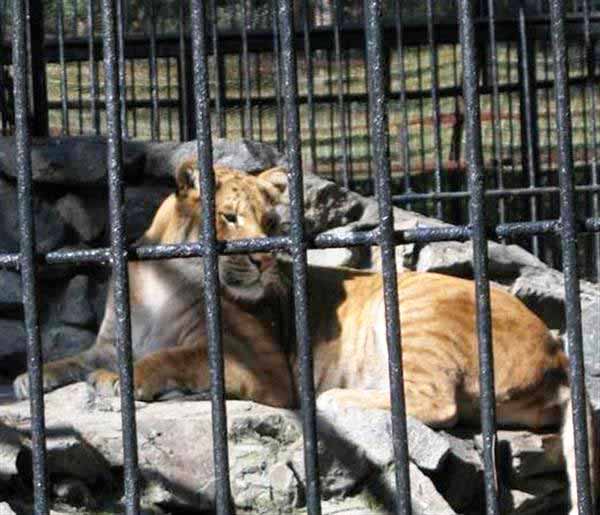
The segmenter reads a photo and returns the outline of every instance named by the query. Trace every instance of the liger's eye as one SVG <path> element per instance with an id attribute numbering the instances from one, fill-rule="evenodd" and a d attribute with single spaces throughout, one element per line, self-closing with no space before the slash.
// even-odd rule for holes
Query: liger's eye
<path id="1" fill-rule="evenodd" d="M 237 222 L 237 215 L 234 213 L 222 213 L 222 217 L 226 220 L 225 221 L 231 224 L 236 224 Z"/>

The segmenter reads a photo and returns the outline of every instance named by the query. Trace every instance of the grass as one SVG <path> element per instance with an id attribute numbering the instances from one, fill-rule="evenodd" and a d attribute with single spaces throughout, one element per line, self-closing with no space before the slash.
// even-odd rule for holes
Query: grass
<path id="1" fill-rule="evenodd" d="M 337 64 L 330 52 L 321 50 L 313 54 L 314 93 L 316 97 L 330 95 L 335 101 L 315 104 L 315 142 L 318 173 L 339 178 L 343 167 L 342 123 L 337 103 Z M 276 75 L 271 54 L 253 54 L 249 60 L 252 106 L 252 137 L 275 144 L 277 138 L 275 106 L 259 106 L 255 101 L 274 96 Z M 432 100 L 427 96 L 421 99 L 410 99 L 405 106 L 408 125 L 409 167 L 412 173 L 430 172 L 435 166 L 436 155 Z M 497 135 L 501 140 L 504 173 L 519 173 L 521 166 L 521 121 L 519 92 L 502 92 L 499 97 L 501 118 Z M 368 177 L 369 171 L 368 105 L 363 101 L 346 102 L 345 118 L 347 150 L 352 173 L 357 177 Z M 81 102 L 83 109 L 70 109 L 68 131 L 74 134 L 94 132 L 90 108 L 90 72 L 88 63 L 69 63 L 67 67 L 67 92 L 70 102 Z M 461 164 L 453 161 L 453 150 L 461 157 L 464 144 L 461 125 L 456 116 L 462 113 L 461 99 L 452 96 L 440 98 L 440 153 L 444 170 L 451 170 Z M 226 137 L 235 138 L 243 136 L 244 116 L 243 68 L 237 56 L 227 55 L 225 61 L 225 98 L 238 104 L 226 109 Z M 575 85 L 571 90 L 574 153 L 578 164 L 591 160 L 592 148 L 590 91 Z M 556 144 L 555 103 L 552 90 L 537 90 L 537 98 L 540 155 L 542 169 L 554 166 Z M 404 58 L 406 87 L 409 94 L 419 91 L 429 94 L 433 78 L 428 47 L 406 49 Z M 367 94 L 366 70 L 362 51 L 345 51 L 342 67 L 344 95 Z M 388 103 L 391 168 L 396 171 L 403 170 L 402 133 L 405 119 L 400 101 L 392 100 Z M 438 49 L 438 84 L 441 89 L 460 86 L 460 48 L 442 44 Z M 128 100 L 151 100 L 148 60 L 134 60 L 127 64 Z M 160 58 L 158 62 L 158 95 L 161 100 L 179 100 L 177 64 L 175 59 Z M 500 86 L 519 83 L 516 45 L 500 43 L 498 47 L 498 77 Z M 486 164 L 492 168 L 494 155 L 494 130 L 491 95 L 481 95 L 483 152 Z M 131 138 L 151 139 L 151 111 L 145 107 L 128 110 L 128 126 Z M 179 116 L 177 108 L 160 107 L 160 140 L 176 140 L 180 139 Z M 61 101 L 60 65 L 49 64 L 47 70 L 49 101 Z M 309 109 L 305 102 L 300 107 L 304 162 L 311 166 L 310 151 Z M 551 58 L 547 49 L 538 49 L 536 56 L 537 80 L 552 80 Z M 400 64 L 397 53 L 390 51 L 390 91 L 397 94 L 401 89 Z M 584 77 L 583 57 L 577 48 L 570 48 L 570 77 Z M 307 95 L 306 60 L 299 54 L 298 74 L 300 95 Z M 50 114 L 51 127 L 63 128 L 61 109 L 53 109 Z M 104 97 L 103 68 L 100 62 L 98 69 L 99 99 Z M 600 120 L 600 99 L 596 98 L 596 118 Z M 105 119 L 103 111 L 100 117 L 101 132 L 105 132 Z M 216 84 L 211 81 L 211 96 L 216 97 Z M 213 115 L 213 129 L 217 122 Z"/>

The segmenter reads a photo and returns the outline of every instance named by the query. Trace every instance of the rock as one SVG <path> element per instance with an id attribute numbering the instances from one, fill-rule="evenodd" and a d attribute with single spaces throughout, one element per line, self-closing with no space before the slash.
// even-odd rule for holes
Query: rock
<path id="1" fill-rule="evenodd" d="M 37 251 L 44 253 L 54 250 L 66 243 L 66 227 L 55 208 L 48 203 L 34 196 L 33 207 L 37 241 Z M 12 253 L 19 252 L 19 226 L 16 188 L 0 178 L 0 211 L 2 215 L 0 219 L 0 251 L 4 253 Z"/>
<path id="2" fill-rule="evenodd" d="M 560 472 L 564 470 L 564 460 L 562 454 L 562 445 L 560 435 L 555 433 L 532 433 L 524 431 L 514 431 L 498 430 L 497 435 L 500 459 L 508 461 L 509 465 L 511 486 L 518 487 L 524 485 L 530 478 L 549 473 Z M 481 435 L 476 435 L 475 443 L 480 452 L 482 448 Z"/>
<path id="3" fill-rule="evenodd" d="M 307 230 L 310 234 L 322 232 L 332 228 L 346 225 L 359 220 L 364 210 L 362 197 L 341 188 L 334 183 L 323 179 L 313 174 L 305 174 L 304 179 L 304 201 Z"/>
<path id="4" fill-rule="evenodd" d="M 420 515 L 455 515 L 456 513 L 436 489 L 433 483 L 412 461 L 409 465 L 409 472 L 411 488 L 411 502 L 413 513 Z M 384 476 L 384 481 L 387 487 L 388 494 L 396 491 L 395 472 L 393 466 Z"/>
<path id="5" fill-rule="evenodd" d="M 58 319 L 67 324 L 83 327 L 93 327 L 97 326 L 96 316 L 90 302 L 91 296 L 91 291 L 90 282 L 88 276 L 83 275 L 79 275 L 72 278 L 67 287 L 61 296 L 58 307 Z"/>
<path id="6" fill-rule="evenodd" d="M 48 470 L 51 478 L 66 478 L 80 480 L 90 487 L 94 486 L 98 489 L 107 488 L 112 481 L 109 464 L 96 450 L 91 447 L 75 432 L 66 430 L 64 431 L 51 431 L 47 436 L 47 458 Z M 31 476 L 31 454 L 28 446 L 29 453 L 23 464 L 26 468 L 23 473 Z"/>
<path id="7" fill-rule="evenodd" d="M 12 510 L 12 509 L 9 504 L 5 502 L 1 502 L 0 505 L 0 515 L 16 515 L 16 512 Z"/>
<path id="8" fill-rule="evenodd" d="M 18 354 L 23 355 L 26 351 L 26 334 L 23 320 L 0 319 L 0 361 L 5 359 L 8 356 Z"/>
<path id="9" fill-rule="evenodd" d="M 150 186 L 142 185 L 140 186 L 131 186 L 125 189 L 125 206 L 126 216 L 127 238 L 129 242 L 134 242 L 143 235 L 150 225 L 161 203 L 174 191 L 173 187 L 159 186 Z"/>
<path id="10" fill-rule="evenodd" d="M 483 479 L 482 472 L 483 468 L 480 455 L 475 446 L 472 431 L 455 429 L 450 432 L 443 431 L 439 433 L 449 443 L 450 451 L 444 467 L 434 476 L 436 486 L 450 505 L 458 512 L 463 512 L 468 506 L 481 505 L 482 500 Z"/>
<path id="11" fill-rule="evenodd" d="M 52 325 L 45 328 L 42 335 L 42 342 L 44 350 L 44 359 L 46 362 L 73 355 L 88 348 L 95 342 L 96 334 L 95 332 L 80 328 L 67 325 Z"/>
<path id="12" fill-rule="evenodd" d="M 466 242 L 433 242 L 425 245 L 419 253 L 416 269 L 422 272 L 433 272 L 444 273 L 461 277 L 473 277 L 473 251 L 472 242 Z M 516 245 L 503 245 L 490 241 L 488 245 L 488 267 L 490 278 L 498 280 L 517 277 L 524 267 L 544 267 L 543 263 L 534 256 Z"/>
<path id="13" fill-rule="evenodd" d="M 74 230 L 79 238 L 82 242 L 89 243 L 97 239 L 104 231 L 108 223 L 107 202 L 107 198 L 101 199 L 89 196 L 84 199 L 71 193 L 69 193 L 57 200 L 56 208 L 62 219 L 66 224 Z"/>
<path id="14" fill-rule="evenodd" d="M 510 491 L 510 514 L 527 515 L 547 514 L 550 510 L 563 509 L 552 513 L 566 513 L 565 506 L 566 493 L 564 490 L 565 484 L 551 479 L 542 479 L 537 481 L 535 486 L 531 485 L 532 487 L 531 491 L 524 491 L 516 489 Z"/>
<path id="15" fill-rule="evenodd" d="M 90 491 L 90 490 L 84 481 L 75 479 L 64 479 L 53 485 L 53 491 L 54 495 L 58 501 L 76 507 L 95 507 L 96 502 Z"/>
<path id="16" fill-rule="evenodd" d="M 597 377 L 600 377 L 600 293 L 595 299 L 582 308 L 582 320 L 583 342 L 586 370 L 590 374 Z"/>
<path id="17" fill-rule="evenodd" d="M 107 173 L 107 158 L 106 137 L 61 137 L 32 140 L 32 175 L 34 182 L 45 184 L 56 184 L 68 186 L 98 186 L 106 183 Z M 145 146 L 133 142 L 129 142 L 123 146 L 123 160 L 127 180 L 135 180 L 141 172 L 143 167 Z M 17 174 L 14 146 L 14 137 L 2 137 L 0 141 L 0 171 L 9 178 L 15 179 Z"/>
<path id="18" fill-rule="evenodd" d="M 0 423 L 0 481 L 8 481 L 11 476 L 16 476 L 19 472 L 17 466 L 17 462 L 22 449 L 22 435 L 14 428 L 5 426 L 4 424 Z"/>
<path id="19" fill-rule="evenodd" d="M 0 270 L 0 312 L 5 313 L 9 313 L 22 310 L 22 295 L 20 274 L 7 270 Z"/>
<path id="20" fill-rule="evenodd" d="M 216 138 L 213 141 L 213 163 L 217 166 L 225 166 L 251 173 L 261 171 L 276 166 L 282 161 L 282 157 L 273 146 L 255 141 L 245 140 L 231 140 Z M 179 144 L 173 143 L 148 143 L 146 149 L 146 159 L 144 175 L 148 177 L 164 180 L 172 181 L 174 172 L 183 161 L 196 158 L 197 152 L 197 144 L 195 140 Z"/>
<path id="21" fill-rule="evenodd" d="M 526 266 L 521 271 L 519 276 L 512 285 L 510 291 L 519 298 L 547 324 L 551 329 L 559 329 L 562 333 L 565 329 L 565 315 L 564 304 L 565 294 L 564 279 L 562 273 L 548 267 L 532 267 Z M 600 286 L 584 281 L 580 281 L 580 286 L 582 311 L 589 309 L 588 305 L 592 304 L 600 294 Z"/>

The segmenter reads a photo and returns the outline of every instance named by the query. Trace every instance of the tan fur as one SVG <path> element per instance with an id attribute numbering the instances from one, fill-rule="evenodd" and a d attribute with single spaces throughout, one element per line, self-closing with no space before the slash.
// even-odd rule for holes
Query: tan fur
<path id="1" fill-rule="evenodd" d="M 479 423 L 479 373 L 474 282 L 438 274 L 409 272 L 398 275 L 404 391 L 408 413 L 433 427 L 449 427 L 459 423 Z M 228 396 L 284 407 L 297 407 L 295 387 L 298 369 L 292 334 L 294 308 L 290 304 L 290 266 L 264 254 L 220 257 L 221 292 L 226 389 Z M 381 275 L 356 270 L 310 267 L 308 281 L 310 334 L 314 358 L 314 375 L 319 407 L 335 404 L 390 409 L 388 365 Z M 135 396 L 149 401 L 170 388 L 208 390 L 209 378 L 201 259 L 130 263 L 133 347 L 135 359 Z M 566 423 L 565 450 L 570 480 L 573 486 L 572 443 L 569 438 L 569 402 L 566 356 L 543 322 L 515 297 L 493 286 L 491 295 L 495 384 L 498 425 L 537 429 Z M 267 236 L 279 192 L 285 189 L 285 176 L 280 169 L 269 170 L 257 177 L 246 176 L 232 169 L 215 169 L 217 238 L 221 240 Z M 178 191 L 163 202 L 142 241 L 148 244 L 170 244 L 198 240 L 201 226 L 198 185 L 193 162 L 186 162 L 177 171 Z M 44 372 L 46 390 L 84 376 L 101 391 L 114 391 L 118 386 L 117 374 L 96 369 L 114 369 L 114 308 L 111 294 L 96 346 L 86 354 L 46 365 Z M 25 379 L 21 378 L 15 389 L 23 395 Z"/>

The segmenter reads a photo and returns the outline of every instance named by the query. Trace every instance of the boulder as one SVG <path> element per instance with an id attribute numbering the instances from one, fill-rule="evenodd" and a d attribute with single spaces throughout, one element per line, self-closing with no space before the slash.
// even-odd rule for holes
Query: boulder
<path id="1" fill-rule="evenodd" d="M 91 302 L 91 289 L 89 276 L 84 275 L 77 275 L 71 279 L 61 296 L 57 306 L 58 312 L 58 320 L 67 324 L 84 327 L 93 328 L 97 327 L 98 323 Z"/>
<path id="2" fill-rule="evenodd" d="M 89 243 L 98 239 L 103 233 L 108 224 L 108 214 L 107 199 L 90 195 L 85 198 L 71 193 L 68 193 L 58 200 L 55 207 L 63 221 L 77 234 L 79 241 Z"/>
<path id="3" fill-rule="evenodd" d="M 105 137 L 87 136 L 65 137 L 33 140 L 31 157 L 33 181 L 37 183 L 66 186 L 91 187 L 105 184 L 107 179 L 107 150 Z M 141 174 L 145 157 L 145 145 L 133 142 L 129 142 L 123 146 L 123 160 L 125 175 L 128 180 L 134 180 Z M 0 138 L 0 172 L 11 179 L 15 180 L 17 175 L 14 137 Z"/>
<path id="4" fill-rule="evenodd" d="M 63 245 L 67 242 L 66 226 L 52 204 L 34 195 L 33 202 L 33 208 L 37 248 L 39 252 L 45 253 L 56 249 Z M 19 227 L 18 208 L 16 187 L 0 178 L 0 211 L 2 215 L 0 219 L 0 252 L 7 253 L 15 253 L 19 251 Z"/>
<path id="5" fill-rule="evenodd" d="M 22 310 L 22 295 L 20 275 L 16 272 L 5 270 L 0 270 L 0 313 L 4 314 Z"/>
<path id="6" fill-rule="evenodd" d="M 97 397 L 92 388 L 83 382 L 46 394 L 46 422 L 48 434 L 48 465 L 53 491 L 65 506 L 85 505 L 102 507 L 119 505 L 121 495 L 120 470 L 123 465 L 120 403 L 117 398 Z M 211 403 L 185 398 L 153 403 L 136 403 L 139 457 L 143 507 L 148 509 L 211 510 L 215 493 L 211 428 Z M 304 471 L 302 425 L 298 412 L 267 407 L 250 402 L 227 401 L 230 474 L 233 500 L 237 510 L 258 513 L 302 513 L 305 505 L 306 480 Z M 394 463 L 389 413 L 384 411 L 329 407 L 318 410 L 320 480 L 325 513 L 347 508 L 350 513 L 390 513 L 395 489 Z M 409 418 L 409 442 L 412 503 L 415 513 L 432 514 L 479 513 L 480 467 L 472 434 L 436 432 Z M 539 495 L 546 509 L 565 500 L 564 481 L 556 481 L 559 462 L 541 460 L 541 453 L 550 451 L 536 435 L 527 436 L 522 432 L 502 432 L 501 441 L 509 441 L 520 460 L 510 458 L 512 499 L 521 512 L 507 509 L 506 513 L 541 513 L 530 510 Z M 31 474 L 29 455 L 29 402 L 0 406 L 0 469 L 5 477 L 21 479 L 24 486 Z M 458 496 L 447 490 L 451 484 L 462 490 L 462 507 L 456 506 Z M 473 474 L 451 478 L 450 472 L 461 473 L 471 467 Z M 3 426 L 10 438 L 1 438 Z M 19 492 L 17 501 L 25 498 L 26 492 Z M 547 471 L 544 463 L 554 464 Z M 534 459 L 528 455 L 533 448 Z M 0 472 L 0 487 L 4 478 Z"/>

